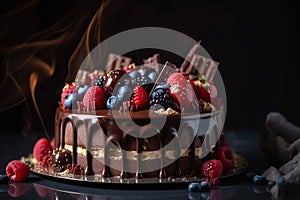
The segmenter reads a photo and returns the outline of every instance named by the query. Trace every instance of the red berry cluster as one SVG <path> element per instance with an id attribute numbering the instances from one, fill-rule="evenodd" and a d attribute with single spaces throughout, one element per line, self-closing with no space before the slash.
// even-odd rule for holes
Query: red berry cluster
<path id="1" fill-rule="evenodd" d="M 210 159 L 207 160 L 202 163 L 201 168 L 202 174 L 206 177 L 211 181 L 212 185 L 217 185 L 218 183 L 218 177 L 219 177 L 224 174 L 228 173 L 232 171 L 234 167 L 234 158 L 233 153 L 229 146 L 228 145 L 224 140 L 225 139 L 221 139 L 220 138 L 219 143 L 215 149 L 209 156 Z"/>
<path id="2" fill-rule="evenodd" d="M 69 169 L 73 175 L 84 175 L 84 168 L 80 166 L 82 165 L 77 164 L 68 164 L 67 167 L 67 169 Z"/>

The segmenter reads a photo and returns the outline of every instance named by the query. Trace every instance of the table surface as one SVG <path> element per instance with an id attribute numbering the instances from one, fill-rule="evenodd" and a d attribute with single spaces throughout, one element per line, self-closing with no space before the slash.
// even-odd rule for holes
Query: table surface
<path id="1" fill-rule="evenodd" d="M 255 185 L 245 179 L 243 173 L 234 177 L 229 181 L 210 190 L 210 192 L 202 193 L 189 193 L 187 189 L 188 183 L 184 184 L 177 184 L 157 186 L 158 185 L 151 185 L 140 187 L 133 185 L 127 186 L 108 184 L 103 184 L 85 185 L 83 184 L 77 185 L 78 182 L 46 177 L 31 173 L 30 177 L 24 182 L 20 183 L 0 184 L 0 199 L 14 199 L 18 196 L 18 199 L 79 199 L 165 199 L 247 199 L 255 200 L 266 199 L 272 199 L 265 186 Z M 248 162 L 248 166 L 247 171 L 254 171 L 260 173 L 266 169 L 268 165 L 260 149 L 259 142 L 259 131 L 225 131 L 225 137 L 234 152 L 243 156 Z M 7 163 L 13 159 L 20 159 L 21 156 L 31 153 L 33 142 L 30 138 L 16 134 L 3 134 L 2 132 L 0 142 L 0 165 L 2 173 Z"/>

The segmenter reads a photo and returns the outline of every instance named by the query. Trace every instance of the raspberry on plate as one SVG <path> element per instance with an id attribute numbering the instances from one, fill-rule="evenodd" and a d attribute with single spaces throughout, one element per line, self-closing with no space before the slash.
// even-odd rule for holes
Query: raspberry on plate
<path id="1" fill-rule="evenodd" d="M 29 175 L 30 174 L 30 170 L 29 166 L 22 162 L 18 160 L 13 160 L 9 162 L 6 167 L 6 173 L 9 178 L 10 179 L 17 182 L 25 180 Z"/>
<path id="2" fill-rule="evenodd" d="M 213 180 L 221 176 L 223 172 L 223 166 L 221 161 L 216 159 L 212 159 L 204 162 L 201 167 L 202 173 L 205 176 Z"/>
<path id="3" fill-rule="evenodd" d="M 217 147 L 214 153 L 215 154 L 215 158 L 220 160 L 222 162 L 223 166 L 224 173 L 229 171 L 233 168 L 234 164 L 234 160 L 233 153 L 229 146 L 225 143 L 226 144 Z"/>
<path id="4" fill-rule="evenodd" d="M 38 162 L 43 161 L 44 157 L 50 152 L 48 151 L 52 151 L 53 150 L 51 144 L 47 138 L 40 138 L 35 144 L 34 148 L 33 149 L 33 156 Z"/>

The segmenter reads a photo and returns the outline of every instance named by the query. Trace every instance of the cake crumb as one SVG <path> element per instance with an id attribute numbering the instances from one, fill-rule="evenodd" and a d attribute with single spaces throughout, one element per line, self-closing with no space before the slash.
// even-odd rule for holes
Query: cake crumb
<path id="1" fill-rule="evenodd" d="M 169 108 L 166 110 L 162 108 L 153 112 L 155 112 L 155 113 L 159 114 L 170 115 L 178 114 L 180 113 L 176 111 L 171 108 Z"/>

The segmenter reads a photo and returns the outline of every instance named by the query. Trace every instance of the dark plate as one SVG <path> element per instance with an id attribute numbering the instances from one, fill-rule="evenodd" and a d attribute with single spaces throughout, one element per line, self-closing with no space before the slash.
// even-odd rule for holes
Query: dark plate
<path id="1" fill-rule="evenodd" d="M 100 175 L 87 175 L 85 176 L 62 173 L 53 172 L 48 170 L 44 168 L 40 168 L 35 166 L 32 170 L 35 174 L 59 180 L 62 180 L 77 184 L 92 185 L 110 185 L 117 186 L 115 185 L 124 186 L 128 185 L 133 186 L 133 185 L 140 186 L 151 186 L 155 185 L 159 187 L 165 185 L 174 187 L 176 185 L 180 186 L 181 185 L 185 185 L 193 181 L 198 181 L 206 177 L 191 177 L 169 178 L 162 179 L 158 178 L 144 178 L 140 179 L 132 178 L 107 177 L 103 177 Z M 248 163 L 246 159 L 242 156 L 236 153 L 234 153 L 235 166 L 231 173 L 224 174 L 223 176 L 219 177 L 220 184 L 225 184 L 229 183 L 236 178 L 236 176 L 241 174 L 247 169 Z"/>

